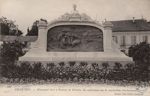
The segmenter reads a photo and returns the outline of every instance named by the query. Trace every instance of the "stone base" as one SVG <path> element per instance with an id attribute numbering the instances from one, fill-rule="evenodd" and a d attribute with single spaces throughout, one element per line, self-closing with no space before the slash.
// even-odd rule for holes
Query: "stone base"
<path id="1" fill-rule="evenodd" d="M 39 52 L 35 54 L 34 52 L 34 54 L 29 52 L 30 53 L 28 53 L 24 56 L 19 58 L 19 61 L 37 61 L 35 62 L 42 61 L 51 61 L 49 62 L 53 61 L 51 62 L 56 61 L 99 61 L 106 62 L 110 61 L 119 62 L 125 61 L 126 62 L 132 62 L 132 58 L 129 57 L 120 52 L 119 53 L 109 52 L 46 52 L 42 53 L 44 52 L 41 53 Z"/>

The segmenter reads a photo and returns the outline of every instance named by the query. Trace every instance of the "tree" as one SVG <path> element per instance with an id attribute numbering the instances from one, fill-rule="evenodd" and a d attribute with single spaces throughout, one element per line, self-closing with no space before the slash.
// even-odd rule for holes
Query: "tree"
<path id="1" fill-rule="evenodd" d="M 19 57 L 24 55 L 26 52 L 22 50 L 26 47 L 26 43 L 21 43 L 17 41 L 13 41 L 15 42 L 3 42 L 2 46 L 1 44 L 0 55 L 0 60 L 1 58 L 0 63 L 0 70 L 1 68 L 0 73 L 0 75 L 10 78 L 8 77 L 14 77 L 18 74 L 15 73 L 18 73 L 17 69 L 18 69 L 16 65 L 15 66 L 15 61 L 17 61 Z"/>
<path id="2" fill-rule="evenodd" d="M 38 36 L 38 25 L 39 21 L 37 19 L 33 24 L 31 30 L 28 28 L 27 30 L 28 32 L 27 31 L 27 36 Z"/>
<path id="3" fill-rule="evenodd" d="M 9 71 L 9 73 L 12 73 L 10 69 L 13 68 L 15 68 L 14 63 L 14 62 L 19 59 L 17 58 L 23 55 L 24 55 L 25 51 L 24 53 L 23 49 L 25 46 L 26 45 L 25 42 L 21 43 L 17 41 L 9 42 L 7 42 L 3 41 L 3 43 L 0 47 L 1 47 L 0 50 L 0 74 L 1 72 L 6 73 L 6 71 Z M 15 22 L 11 20 L 9 20 L 5 17 L 1 17 L 0 20 L 0 35 L 9 35 L 18 36 L 22 35 L 22 32 L 18 29 L 18 25 L 15 25 Z M 5 69 L 9 69 L 10 70 L 5 70 Z"/>
<path id="4" fill-rule="evenodd" d="M 27 35 L 25 36 L 38 36 L 38 30 L 39 20 L 36 20 L 33 24 L 31 29 L 28 28 L 27 31 Z M 40 21 L 45 21 L 43 22 L 48 23 L 46 19 L 42 19 L 41 17 Z"/>
<path id="5" fill-rule="evenodd" d="M 132 57 L 135 62 L 135 65 L 136 69 L 134 73 L 138 80 L 140 81 L 143 80 L 141 81 L 146 80 L 148 80 L 149 73 L 150 63 L 150 44 L 145 43 L 147 42 L 143 42 L 134 46 L 131 46 L 129 49 L 129 56 Z"/>
<path id="6" fill-rule="evenodd" d="M 13 41 L 9 42 L 3 41 L 3 45 L 2 43 L 0 51 L 0 57 L 1 61 L 0 63 L 7 64 L 12 64 L 17 60 L 18 60 L 19 57 L 25 54 L 25 51 L 23 49 L 26 47 L 27 43 L 25 42 Z M 18 29 L 18 25 L 15 25 L 15 21 L 9 20 L 5 17 L 1 17 L 0 20 L 0 26 L 1 30 L 0 31 L 1 31 L 0 35 L 8 35 L 21 36 L 22 34 L 22 32 Z"/>
<path id="7" fill-rule="evenodd" d="M 18 60 L 19 57 L 24 55 L 26 53 L 22 50 L 26 47 L 26 43 L 25 42 L 23 43 L 18 42 L 20 41 L 16 41 L 12 42 L 2 42 L 4 43 L 0 46 L 2 46 L 0 55 L 1 57 L 1 63 L 6 64 L 12 64 L 17 60 Z"/>
<path id="8" fill-rule="evenodd" d="M 12 35 L 15 36 L 13 35 L 18 36 L 22 35 L 22 34 L 21 30 L 18 29 L 18 25 L 15 24 L 15 21 L 9 20 L 5 17 L 1 17 L 0 20 L 0 27 L 1 31 L 0 29 L 0 35 Z"/>
<path id="9" fill-rule="evenodd" d="M 132 57 L 135 62 L 137 67 L 141 67 L 144 68 L 144 69 L 149 67 L 150 65 L 150 44 L 145 43 L 147 42 L 142 42 L 142 43 L 132 46 L 129 48 L 129 56 Z"/>

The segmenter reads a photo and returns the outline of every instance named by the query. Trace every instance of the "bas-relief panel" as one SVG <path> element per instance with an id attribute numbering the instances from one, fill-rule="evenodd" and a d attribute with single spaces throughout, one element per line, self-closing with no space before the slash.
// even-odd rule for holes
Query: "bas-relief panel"
<path id="1" fill-rule="evenodd" d="M 52 28 L 48 31 L 47 38 L 47 51 L 54 52 L 94 52 L 103 51 L 103 32 L 99 29 L 95 27 L 84 25 L 60 25 L 62 26 L 57 26 Z"/>

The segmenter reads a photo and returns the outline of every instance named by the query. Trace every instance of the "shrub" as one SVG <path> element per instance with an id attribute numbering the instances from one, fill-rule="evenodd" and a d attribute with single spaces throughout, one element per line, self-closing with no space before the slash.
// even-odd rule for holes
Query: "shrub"
<path id="1" fill-rule="evenodd" d="M 69 64 L 71 66 L 73 66 L 77 63 L 74 61 L 70 61 Z"/>
<path id="2" fill-rule="evenodd" d="M 89 64 L 86 62 L 80 62 L 80 66 L 87 66 Z"/>
<path id="3" fill-rule="evenodd" d="M 33 68 L 32 76 L 35 78 L 40 79 L 42 78 L 42 74 L 43 74 L 42 70 L 42 66 L 40 62 L 36 63 L 34 63 Z"/>

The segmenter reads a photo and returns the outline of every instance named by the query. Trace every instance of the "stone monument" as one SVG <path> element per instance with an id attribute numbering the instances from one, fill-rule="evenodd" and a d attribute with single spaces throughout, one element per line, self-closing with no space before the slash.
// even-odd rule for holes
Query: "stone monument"
<path id="1" fill-rule="evenodd" d="M 49 23 L 41 19 L 39 22 L 38 29 L 38 39 L 34 42 L 31 43 L 30 49 L 24 56 L 19 58 L 19 61 L 32 61 L 36 62 L 43 61 L 90 61 L 105 61 L 109 62 L 110 61 L 119 62 L 123 61 L 127 62 L 131 62 L 133 60 L 127 56 L 123 53 L 117 48 L 117 44 L 112 40 L 112 26 L 111 22 L 106 21 L 102 24 L 98 23 L 98 22 L 91 19 L 88 15 L 79 13 L 76 8 L 76 5 L 74 5 L 74 9 L 73 12 L 64 14 L 61 17 L 54 21 Z"/>

